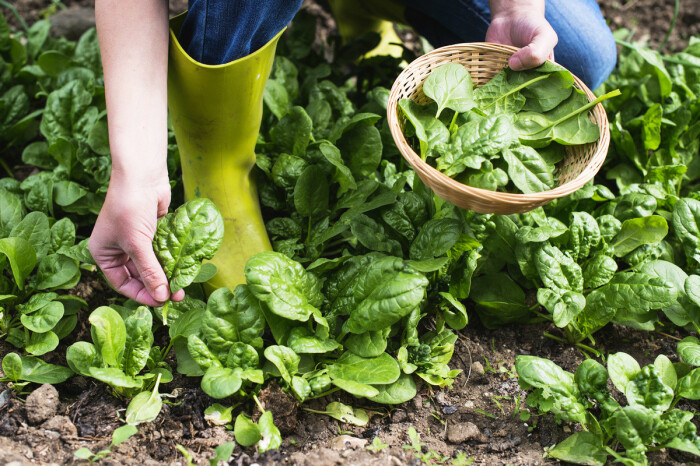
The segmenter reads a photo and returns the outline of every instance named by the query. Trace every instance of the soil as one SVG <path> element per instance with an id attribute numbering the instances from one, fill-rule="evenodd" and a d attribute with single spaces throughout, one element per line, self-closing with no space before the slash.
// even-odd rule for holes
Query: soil
<path id="1" fill-rule="evenodd" d="M 663 41 L 669 29 L 674 13 L 676 0 L 597 0 L 605 17 L 613 30 L 626 28 L 634 32 L 633 40 L 647 42 L 654 48 L 658 48 Z M 664 49 L 665 52 L 678 52 L 686 47 L 691 36 L 700 36 L 700 6 L 696 0 L 680 0 L 680 8 L 676 24 Z"/>
<path id="2" fill-rule="evenodd" d="M 368 410 L 372 416 L 368 426 L 357 427 L 300 409 L 294 399 L 274 385 L 269 386 L 259 395 L 264 408 L 272 410 L 277 425 L 285 436 L 280 451 L 259 455 L 254 450 L 236 447 L 232 464 L 390 464 L 420 464 L 413 451 L 403 447 L 410 444 L 407 432 L 413 426 L 421 436 L 423 455 L 434 451 L 434 458 L 455 456 L 462 451 L 477 464 L 544 464 L 552 462 L 542 458 L 543 448 L 561 441 L 575 426 L 557 426 L 552 416 L 532 416 L 524 422 L 519 414 L 526 411 L 525 394 L 519 387 L 512 367 L 517 354 L 534 354 L 549 358 L 569 371 L 574 371 L 585 355 L 570 346 L 545 337 L 544 331 L 555 334 L 558 330 L 548 323 L 488 330 L 473 322 L 460 334 L 452 365 L 462 371 L 451 389 L 434 390 L 423 384 L 414 400 L 392 408 L 344 397 L 331 396 L 306 403 L 305 407 L 322 411 L 329 401 L 339 401 Z M 48 413 L 46 404 L 36 403 L 37 395 L 18 395 L 7 389 L 0 398 L 5 400 L 0 409 L 0 466 L 16 460 L 20 464 L 71 463 L 73 452 L 84 446 L 96 452 L 109 446 L 111 434 L 123 418 L 126 402 L 110 395 L 102 385 L 81 377 L 57 385 L 61 402 Z M 214 402 L 200 390 L 197 380 L 177 376 L 162 392 L 172 391 L 172 397 L 155 422 L 140 426 L 138 434 L 114 449 L 104 464 L 145 465 L 185 463 L 176 446 L 183 445 L 199 464 L 206 464 L 216 446 L 234 439 L 225 427 L 208 425 L 202 412 Z M 654 334 L 613 326 L 597 334 L 597 349 L 607 352 L 626 351 L 643 364 L 651 363 L 657 354 L 666 354 L 674 362 L 677 334 Z M 694 459 L 673 451 L 650 454 L 652 464 L 682 465 Z M 366 449 L 377 436 L 387 447 L 375 454 Z M 678 409 L 700 410 L 700 402 L 680 402 Z M 0 347 L 3 354 L 10 348 Z"/>
<path id="3" fill-rule="evenodd" d="M 518 385 L 512 366 L 518 354 L 532 354 L 549 358 L 571 372 L 585 359 L 583 354 L 572 347 L 544 336 L 544 331 L 556 335 L 558 330 L 551 324 L 536 324 L 490 330 L 483 328 L 475 317 L 457 341 L 452 366 L 462 370 L 451 389 L 435 389 L 422 384 L 415 400 L 391 408 L 348 397 L 332 396 L 310 402 L 303 407 L 320 410 L 333 400 L 369 410 L 372 419 L 365 428 L 344 424 L 326 416 L 307 412 L 274 383 L 260 393 L 261 404 L 271 411 L 285 438 L 281 450 L 260 455 L 252 449 L 236 447 L 231 465 L 282 464 L 316 465 L 337 464 L 388 465 L 421 464 L 414 450 L 409 449 L 408 429 L 413 426 L 421 436 L 421 454 L 435 463 L 462 452 L 476 464 L 553 464 L 542 457 L 543 449 L 564 439 L 575 427 L 557 425 L 552 416 L 526 416 L 525 393 Z M 118 399 L 93 380 L 77 376 L 58 386 L 58 403 L 53 403 L 56 394 L 46 387 L 30 387 L 40 392 L 18 394 L 0 382 L 0 465 L 49 464 L 73 464 L 73 452 L 84 446 L 95 452 L 109 447 L 112 432 L 120 425 L 128 400 Z M 187 464 L 178 446 L 186 448 L 196 464 L 207 465 L 215 447 L 234 438 L 226 427 L 209 425 L 202 412 L 215 401 L 201 391 L 198 380 L 175 375 L 174 381 L 161 388 L 168 400 L 156 422 L 140 426 L 137 435 L 113 449 L 102 464 L 133 465 Z M 673 0 L 629 0 L 625 2 L 599 1 L 613 28 L 635 27 L 637 39 L 647 37 L 651 44 L 659 44 L 666 33 L 673 9 Z M 680 333 L 660 334 L 612 326 L 596 333 L 597 349 L 604 352 L 626 351 L 643 364 L 651 363 L 659 353 L 677 361 L 675 349 Z M 691 34 L 700 34 L 700 12 L 691 10 L 692 0 L 684 0 L 678 23 L 668 43 L 669 51 L 683 48 Z M 116 296 L 97 274 L 88 274 L 74 292 L 88 301 L 91 309 L 112 302 Z M 18 0 L 13 3 L 29 24 L 51 12 L 49 0 Z M 81 315 L 79 326 L 50 357 L 48 362 L 65 364 L 65 348 L 74 341 L 90 338 L 86 315 Z M 649 455 L 652 464 L 678 465 L 691 463 L 695 458 L 673 451 L 659 451 Z M 333 22 L 322 7 L 310 1 L 304 6 L 318 15 L 319 21 L 331 27 Z M 61 3 L 70 8 L 94 5 L 94 0 L 66 0 Z M 387 446 L 377 453 L 367 450 L 376 436 Z M 681 402 L 677 408 L 693 411 L 700 410 L 699 402 Z M 185 0 L 169 2 L 173 15 L 185 9 Z M 237 407 L 233 415 L 243 410 L 254 417 L 259 416 L 252 406 Z M 14 349 L 0 340 L 0 356 Z M 162 343 L 166 336 L 162 330 L 156 334 L 156 343 Z M 16 20 L 10 16 L 8 21 L 17 28 Z"/>

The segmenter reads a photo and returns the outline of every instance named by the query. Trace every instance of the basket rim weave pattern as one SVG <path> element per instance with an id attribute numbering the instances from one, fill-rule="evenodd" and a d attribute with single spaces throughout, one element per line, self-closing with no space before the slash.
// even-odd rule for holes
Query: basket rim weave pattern
<path id="1" fill-rule="evenodd" d="M 423 181 L 440 197 L 462 208 L 470 209 L 480 213 L 491 213 L 506 214 L 530 211 L 555 199 L 568 195 L 581 188 L 596 175 L 605 160 L 610 142 L 610 134 L 607 116 L 601 102 L 589 110 L 589 114 L 600 129 L 601 136 L 596 142 L 579 146 L 566 146 L 567 157 L 559 166 L 579 157 L 582 153 L 593 152 L 586 164 L 573 178 L 550 190 L 528 194 L 497 192 L 465 185 L 442 173 L 422 159 L 408 144 L 402 130 L 404 118 L 398 106 L 399 99 L 408 98 L 415 100 L 416 95 L 422 95 L 422 86 L 430 71 L 438 66 L 449 63 L 460 63 L 467 68 L 475 82 L 475 87 L 488 81 L 507 64 L 507 60 L 519 48 L 498 44 L 482 42 L 457 44 L 436 49 L 411 62 L 396 79 L 391 90 L 387 106 L 387 116 L 392 137 L 402 155 Z M 593 101 L 596 97 L 581 80 L 574 75 L 575 87 L 585 92 L 589 101 Z"/>

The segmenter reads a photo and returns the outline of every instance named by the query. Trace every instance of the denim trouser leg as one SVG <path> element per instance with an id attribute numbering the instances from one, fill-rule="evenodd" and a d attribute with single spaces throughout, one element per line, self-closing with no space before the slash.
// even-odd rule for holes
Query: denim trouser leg
<path id="1" fill-rule="evenodd" d="M 302 0 L 266 0 L 262 1 L 242 0 L 189 0 L 188 12 L 180 33 L 180 41 L 190 57 L 204 64 L 215 65 L 227 63 L 250 54 L 266 44 L 286 26 L 301 7 Z"/>
<path id="2" fill-rule="evenodd" d="M 554 50 L 556 60 L 579 77 L 593 90 L 602 84 L 614 68 L 616 61 L 616 47 L 612 34 L 605 21 L 595 0 L 546 0 L 545 13 L 546 18 L 558 35 L 559 41 Z M 484 40 L 491 17 L 487 0 L 400 0 L 408 6 L 406 18 L 419 33 L 424 36 L 436 47 L 463 42 L 479 42 Z"/>
<path id="3" fill-rule="evenodd" d="M 263 46 L 288 24 L 301 6 L 301 0 L 189 0 L 189 12 L 181 31 L 180 39 L 191 58 L 206 64 L 220 64 L 229 62 L 247 55 Z M 546 0 L 545 16 L 559 36 L 559 41 L 554 51 L 556 60 L 569 69 L 593 89 L 599 86 L 611 72 L 616 62 L 616 49 L 613 37 L 602 16 L 595 0 Z M 413 27 L 436 47 L 462 42 L 483 42 L 490 20 L 490 13 L 487 0 L 399 0 L 407 5 L 406 18 Z"/>

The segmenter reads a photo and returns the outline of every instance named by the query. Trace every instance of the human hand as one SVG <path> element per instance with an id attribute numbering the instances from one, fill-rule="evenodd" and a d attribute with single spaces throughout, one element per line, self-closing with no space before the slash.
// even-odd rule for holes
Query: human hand
<path id="1" fill-rule="evenodd" d="M 557 35 L 544 16 L 544 8 L 539 9 L 536 5 L 521 5 L 499 8 L 492 8 L 492 21 L 487 31 L 486 41 L 515 46 L 523 48 L 509 58 L 509 66 L 515 70 L 522 70 L 538 66 L 548 59 L 554 60 L 553 50 L 558 41 Z"/>
<path id="2" fill-rule="evenodd" d="M 184 291 L 180 290 L 171 296 L 166 276 L 154 253 L 152 243 L 158 219 L 166 214 L 170 202 L 171 192 L 167 176 L 157 177 L 157 181 L 148 183 L 113 171 L 106 199 L 89 240 L 89 249 L 93 257 L 109 282 L 118 292 L 145 305 L 152 306 L 159 306 L 169 298 L 176 302 L 184 298 Z"/>

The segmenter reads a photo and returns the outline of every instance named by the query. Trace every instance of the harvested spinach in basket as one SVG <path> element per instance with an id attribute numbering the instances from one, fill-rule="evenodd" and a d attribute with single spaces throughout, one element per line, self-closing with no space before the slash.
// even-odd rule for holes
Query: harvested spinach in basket
<path id="1" fill-rule="evenodd" d="M 566 145 L 579 145 L 597 141 L 600 136 L 599 127 L 588 117 L 588 111 L 601 101 L 620 94 L 618 89 L 589 102 L 585 93 L 574 86 L 574 78 L 570 72 L 556 64 L 548 62 L 538 68 L 524 71 L 515 71 L 506 67 L 482 87 L 474 88 L 470 74 L 464 66 L 454 63 L 440 66 L 432 72 L 423 85 L 423 93 L 434 102 L 427 105 L 421 105 L 409 99 L 403 99 L 398 103 L 410 123 L 404 130 L 409 142 L 416 142 L 422 159 L 447 175 L 469 186 L 495 191 L 533 193 L 552 189 L 558 184 L 555 176 L 556 164 L 566 157 Z"/>

